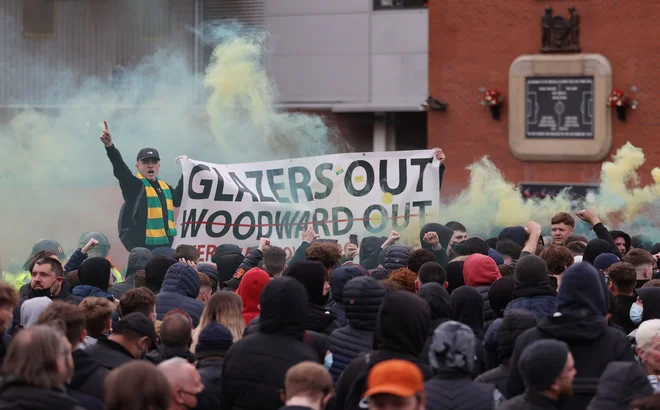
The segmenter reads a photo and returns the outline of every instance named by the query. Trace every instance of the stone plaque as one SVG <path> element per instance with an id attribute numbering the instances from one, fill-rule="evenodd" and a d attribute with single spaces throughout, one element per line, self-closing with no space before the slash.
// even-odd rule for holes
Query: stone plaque
<path id="1" fill-rule="evenodd" d="M 526 101 L 525 113 L 526 117 L 525 138 L 533 139 L 546 138 L 569 139 L 594 139 L 594 76 L 581 76 L 579 77 L 529 77 L 525 79 L 526 85 L 525 89 Z"/>

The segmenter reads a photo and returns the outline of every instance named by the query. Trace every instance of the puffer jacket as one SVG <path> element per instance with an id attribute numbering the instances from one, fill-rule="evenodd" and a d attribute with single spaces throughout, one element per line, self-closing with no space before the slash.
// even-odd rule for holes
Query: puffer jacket
<path id="1" fill-rule="evenodd" d="M 539 319 L 544 317 L 551 316 L 556 312 L 556 297 L 545 295 L 543 296 L 521 297 L 513 300 L 508 304 L 506 309 L 520 309 L 528 311 L 534 314 Z"/>
<path id="2" fill-rule="evenodd" d="M 490 289 L 490 286 L 477 286 L 476 289 L 482 297 L 484 305 L 483 310 L 484 308 L 484 322 L 489 322 L 495 319 L 495 315 L 490 304 L 488 297 L 488 293 Z"/>
<path id="3" fill-rule="evenodd" d="M 210 357 L 200 360 L 197 364 L 197 369 L 201 377 L 205 389 L 197 395 L 198 403 L 195 410 L 219 410 L 223 400 L 222 391 L 222 374 L 224 358 L 220 357 Z"/>
<path id="4" fill-rule="evenodd" d="M 190 314 L 195 328 L 198 324 L 205 306 L 202 302 L 195 300 L 199 293 L 200 285 L 199 277 L 195 269 L 184 263 L 177 263 L 169 268 L 166 274 L 159 293 L 157 295 L 157 300 L 156 311 L 158 320 L 163 320 L 164 316 L 171 310 L 179 308 Z"/>
<path id="5" fill-rule="evenodd" d="M 340 376 L 351 361 L 361 354 L 371 352 L 373 347 L 374 332 L 378 311 L 387 292 L 382 284 L 373 278 L 362 276 L 350 280 L 343 289 L 342 295 L 349 325 L 333 331 L 330 337 L 330 350 L 333 356 L 333 361 L 330 371 L 335 384 Z"/>
<path id="6" fill-rule="evenodd" d="M 385 259 L 383 265 L 386 270 L 388 275 L 395 270 L 403 267 L 407 267 L 408 259 L 410 254 L 412 250 L 410 247 L 402 245 L 392 245 L 386 249 L 385 255 Z"/>
<path id="7" fill-rule="evenodd" d="M 603 373 L 599 381 L 596 394 L 587 408 L 587 410 L 628 410 L 633 400 L 640 399 L 653 394 L 654 392 L 645 373 L 639 364 L 634 362 L 610 362 Z"/>
<path id="8" fill-rule="evenodd" d="M 330 279 L 331 293 L 333 301 L 327 306 L 328 310 L 333 313 L 338 317 L 339 322 L 342 327 L 347 325 L 348 321 L 346 316 L 345 307 L 343 300 L 343 291 L 346 284 L 352 279 L 357 277 L 364 276 L 364 268 L 358 265 L 349 265 L 347 266 L 342 266 L 334 270 L 331 279 Z"/>
<path id="9" fill-rule="evenodd" d="M 94 286 L 88 285 L 79 285 L 72 289 L 71 293 L 76 296 L 84 298 L 91 297 L 100 297 L 108 299 L 110 301 L 114 301 L 114 296 L 108 292 L 104 290 Z"/>

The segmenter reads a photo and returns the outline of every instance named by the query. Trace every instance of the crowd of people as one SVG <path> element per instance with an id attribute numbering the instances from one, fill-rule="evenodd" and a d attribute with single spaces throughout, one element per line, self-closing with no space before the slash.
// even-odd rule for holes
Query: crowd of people
<path id="1" fill-rule="evenodd" d="M 223 409 L 259 410 L 296 409 L 430 409 L 660 409 L 660 308 L 659 245 L 605 227 L 594 211 L 587 209 L 576 215 L 592 227 L 592 238 L 575 234 L 575 219 L 568 213 L 559 213 L 549 221 L 551 237 L 544 241 L 542 226 L 535 222 L 501 229 L 497 236 L 485 239 L 470 235 L 466 226 L 458 222 L 425 224 L 420 231 L 418 250 L 401 244 L 397 231 L 386 237 L 364 237 L 344 253 L 337 243 L 319 240 L 313 229 L 306 230 L 294 256 L 288 261 L 284 250 L 265 237 L 244 257 L 236 245 L 220 243 L 210 263 L 203 263 L 195 246 L 132 248 L 123 274 L 97 250 L 103 238 L 93 234 L 85 236 L 86 242 L 67 259 L 56 240 L 41 240 L 26 264 L 29 282 L 0 281 L 1 374 L 0 409 L 106 409 L 110 410 Z"/>

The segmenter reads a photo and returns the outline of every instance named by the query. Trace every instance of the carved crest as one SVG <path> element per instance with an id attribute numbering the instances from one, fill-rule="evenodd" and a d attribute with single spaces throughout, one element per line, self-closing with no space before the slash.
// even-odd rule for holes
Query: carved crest
<path id="1" fill-rule="evenodd" d="M 571 7 L 568 9 L 570 17 L 569 20 L 562 16 L 553 16 L 552 8 L 547 7 L 541 19 L 542 31 L 542 43 L 541 52 L 580 52 L 579 37 L 579 16 L 575 7 Z"/>

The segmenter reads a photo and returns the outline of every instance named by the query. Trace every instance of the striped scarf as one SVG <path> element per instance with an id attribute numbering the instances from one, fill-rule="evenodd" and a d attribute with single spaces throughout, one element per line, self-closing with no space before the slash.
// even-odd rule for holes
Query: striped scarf
<path id="1" fill-rule="evenodd" d="M 146 230 L 146 245 L 162 245 L 169 244 L 169 237 L 174 237 L 177 233 L 174 220 L 174 209 L 171 191 L 166 183 L 158 178 L 156 180 L 163 192 L 166 199 L 168 227 L 165 229 L 161 204 L 159 197 L 155 189 L 148 180 L 139 173 L 136 175 L 144 185 L 147 199 L 147 204 L 148 208 Z"/>

